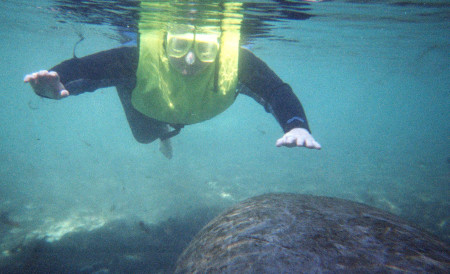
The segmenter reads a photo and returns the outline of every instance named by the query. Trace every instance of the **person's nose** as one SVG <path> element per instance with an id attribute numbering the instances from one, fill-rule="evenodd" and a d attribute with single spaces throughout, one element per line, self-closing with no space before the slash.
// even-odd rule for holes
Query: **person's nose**
<path id="1" fill-rule="evenodd" d="M 195 61 L 195 55 L 193 51 L 191 50 L 186 54 L 185 58 L 185 62 L 189 65 L 193 65 Z"/>

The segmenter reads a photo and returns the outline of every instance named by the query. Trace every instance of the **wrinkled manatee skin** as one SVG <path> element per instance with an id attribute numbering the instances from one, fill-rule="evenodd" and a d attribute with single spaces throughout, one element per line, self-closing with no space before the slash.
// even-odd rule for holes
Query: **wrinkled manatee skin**
<path id="1" fill-rule="evenodd" d="M 176 273 L 303 273 L 358 272 L 362 273 L 373 272 L 391 272 L 404 271 L 408 272 L 449 273 L 450 254 L 448 246 L 432 236 L 412 226 L 396 216 L 362 204 L 341 199 L 298 194 L 289 194 L 267 194 L 245 200 L 214 219 L 200 231 L 178 259 Z"/>

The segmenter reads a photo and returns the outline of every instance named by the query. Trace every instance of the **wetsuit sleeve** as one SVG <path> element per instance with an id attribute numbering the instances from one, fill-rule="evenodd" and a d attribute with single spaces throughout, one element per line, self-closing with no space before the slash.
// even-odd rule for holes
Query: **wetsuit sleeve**
<path id="1" fill-rule="evenodd" d="M 278 121 L 284 132 L 287 132 L 294 128 L 304 128 L 310 131 L 304 110 L 299 100 L 294 93 L 289 85 L 283 82 L 266 64 L 247 49 L 241 48 L 239 55 L 239 81 L 242 86 L 239 92 L 248 95 L 264 106 L 267 111 L 272 113 Z"/>
<path id="2" fill-rule="evenodd" d="M 71 95 L 77 95 L 86 92 L 91 92 L 101 88 L 119 85 L 125 83 L 130 83 L 134 84 L 136 80 L 136 73 L 138 61 L 138 51 L 137 47 L 122 47 L 100 52 L 80 58 L 76 58 L 70 59 L 50 69 L 50 71 L 56 71 L 59 75 L 62 83 Z"/>

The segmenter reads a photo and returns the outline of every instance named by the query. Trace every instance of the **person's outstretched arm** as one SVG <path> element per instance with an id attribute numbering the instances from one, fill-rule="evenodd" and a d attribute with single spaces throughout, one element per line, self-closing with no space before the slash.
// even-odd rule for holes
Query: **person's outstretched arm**
<path id="1" fill-rule="evenodd" d="M 240 92 L 250 96 L 263 105 L 267 111 L 272 113 L 279 123 L 285 133 L 282 137 L 277 140 L 276 146 L 297 147 L 305 147 L 315 149 L 320 149 L 321 145 L 317 142 L 311 134 L 306 116 L 302 106 L 300 102 L 293 92 L 291 87 L 280 79 L 266 64 L 247 49 L 241 48 L 239 55 L 239 80 L 246 88 L 242 88 Z"/>
<path id="2" fill-rule="evenodd" d="M 115 86 L 126 81 L 135 81 L 138 59 L 138 49 L 135 47 L 123 47 L 97 53 L 80 58 L 75 58 L 67 60 L 49 70 L 44 70 L 26 75 L 23 82 L 30 83 L 35 93 L 40 96 L 53 99 L 59 99 L 64 98 L 70 95 L 77 95 L 86 92 L 91 92 L 104 87 Z"/>

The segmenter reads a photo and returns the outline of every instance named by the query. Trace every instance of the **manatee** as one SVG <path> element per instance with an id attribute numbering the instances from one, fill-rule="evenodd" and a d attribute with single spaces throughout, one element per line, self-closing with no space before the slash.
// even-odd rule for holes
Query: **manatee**
<path id="1" fill-rule="evenodd" d="M 208 223 L 194 238 L 178 259 L 175 273 L 329 273 L 342 272 L 365 273 L 370 272 L 449 273 L 449 247 L 437 238 L 417 228 L 396 216 L 378 209 L 359 203 L 336 198 L 284 193 L 286 194 L 267 194 L 248 199 L 231 208 Z"/>

